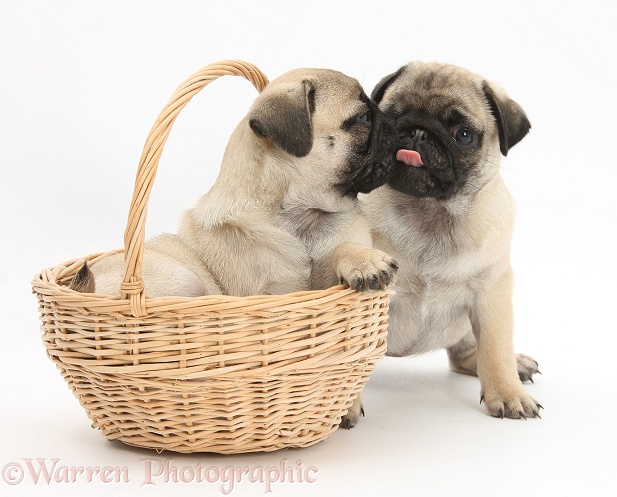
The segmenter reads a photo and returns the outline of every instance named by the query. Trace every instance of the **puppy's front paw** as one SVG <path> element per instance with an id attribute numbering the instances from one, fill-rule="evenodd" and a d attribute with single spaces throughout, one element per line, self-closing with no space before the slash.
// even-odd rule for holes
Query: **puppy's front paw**
<path id="1" fill-rule="evenodd" d="M 516 359 L 518 374 L 521 382 L 530 381 L 533 383 L 533 378 L 531 377 L 535 374 L 541 374 L 538 368 L 538 363 L 531 357 L 527 355 L 523 354 L 517 354 Z"/>
<path id="2" fill-rule="evenodd" d="M 481 403 L 484 402 L 491 416 L 500 418 L 523 419 L 540 417 L 539 410 L 543 408 L 533 397 L 529 396 L 523 388 L 511 389 L 504 388 L 502 391 L 496 389 L 486 390 L 481 394 Z"/>
<path id="3" fill-rule="evenodd" d="M 341 283 L 348 285 L 356 291 L 365 292 L 381 290 L 385 289 L 393 283 L 398 269 L 398 265 L 394 259 L 381 250 L 362 247 L 360 249 L 352 251 L 348 251 L 338 259 L 336 267 L 337 274 Z"/>
<path id="4" fill-rule="evenodd" d="M 339 426 L 346 429 L 352 429 L 358 422 L 360 417 L 364 415 L 364 409 L 360 397 L 357 397 L 352 405 L 349 409 L 346 415 L 343 416 Z"/>

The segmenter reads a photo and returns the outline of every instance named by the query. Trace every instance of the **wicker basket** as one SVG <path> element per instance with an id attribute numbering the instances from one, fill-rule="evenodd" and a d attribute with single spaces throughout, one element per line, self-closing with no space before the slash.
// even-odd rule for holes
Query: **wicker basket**
<path id="1" fill-rule="evenodd" d="M 79 293 L 68 288 L 68 283 L 86 260 L 92 263 L 119 251 L 111 251 L 77 259 L 43 270 L 31 283 L 38 298 L 44 346 L 93 423 L 109 439 L 160 451 L 229 453 L 263 451 L 311 445 L 328 437 L 338 426 L 341 419 L 363 387 L 375 365 L 384 356 L 389 292 L 362 294 L 340 286 L 321 291 L 310 291 L 284 295 L 243 297 L 209 296 L 194 298 L 145 298 L 141 275 L 146 207 L 162 149 L 175 118 L 194 94 L 220 75 L 242 75 L 261 91 L 268 81 L 256 67 L 240 61 L 226 61 L 203 68 L 179 87 L 158 118 L 146 142 L 138 172 L 125 235 L 125 270 L 120 296 Z"/>

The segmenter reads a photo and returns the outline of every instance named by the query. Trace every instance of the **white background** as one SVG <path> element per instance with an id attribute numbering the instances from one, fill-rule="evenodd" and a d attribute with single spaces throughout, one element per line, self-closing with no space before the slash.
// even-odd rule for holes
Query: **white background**
<path id="1" fill-rule="evenodd" d="M 614 72 L 615 26 L 608 2 L 469 1 L 255 1 L 0 1 L 0 212 L 2 271 L 0 290 L 1 379 L 0 468 L 29 458 L 60 459 L 60 465 L 72 467 L 118 466 L 130 468 L 130 483 L 34 484 L 29 476 L 13 487 L 0 478 L 0 495 L 153 495 L 222 495 L 220 485 L 164 482 L 143 486 L 146 459 L 170 460 L 175 467 L 213 466 L 217 468 L 278 466 L 284 458 L 318 469 L 315 483 L 274 484 L 274 495 L 549 496 L 616 495 L 615 360 L 616 203 L 615 119 L 617 114 Z M 517 280 L 515 294 L 516 348 L 537 358 L 543 375 L 527 388 L 545 407 L 541 420 L 493 420 L 479 404 L 478 379 L 449 373 L 444 351 L 417 358 L 385 359 L 378 366 L 368 385 L 365 401 L 367 415 L 353 431 L 338 430 L 328 440 L 307 449 L 240 456 L 158 454 L 108 442 L 91 424 L 44 352 L 30 280 L 36 272 L 72 258 L 120 247 L 135 171 L 146 135 L 156 116 L 178 84 L 202 66 L 231 57 L 256 63 L 271 79 L 294 67 L 334 67 L 360 80 L 368 93 L 382 77 L 415 58 L 459 64 L 500 83 L 526 110 L 534 128 L 503 162 L 502 172 L 519 205 L 512 257 Z M 247 110 L 256 92 L 241 78 L 223 78 L 205 89 L 179 117 L 166 147 L 149 210 L 148 235 L 175 230 L 178 218 L 213 183 L 228 135 Z M 235 486 L 231 495 L 264 495 L 265 485 L 247 482 Z"/>

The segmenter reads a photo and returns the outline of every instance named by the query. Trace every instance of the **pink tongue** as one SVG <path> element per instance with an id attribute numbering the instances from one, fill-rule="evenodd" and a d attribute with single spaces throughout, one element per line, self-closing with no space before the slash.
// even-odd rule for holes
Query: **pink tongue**
<path id="1" fill-rule="evenodd" d="M 397 152 L 396 159 L 399 161 L 404 163 L 409 166 L 416 167 L 420 167 L 424 166 L 424 164 L 419 153 L 415 151 L 411 150 L 406 150 L 402 149 Z"/>

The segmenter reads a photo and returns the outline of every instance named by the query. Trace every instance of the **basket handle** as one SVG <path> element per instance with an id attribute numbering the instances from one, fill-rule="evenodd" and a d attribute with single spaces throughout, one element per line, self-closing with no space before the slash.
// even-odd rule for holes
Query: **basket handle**
<path id="1" fill-rule="evenodd" d="M 131 311 L 134 317 L 146 316 L 145 291 L 142 276 L 142 266 L 144 247 L 147 206 L 150 194 L 156 174 L 159 160 L 175 119 L 191 98 L 211 82 L 224 75 L 242 76 L 251 82 L 260 93 L 268 83 L 266 76 L 253 64 L 236 60 L 225 60 L 205 67 L 195 73 L 178 87 L 159 115 L 146 140 L 138 169 L 124 237 L 125 251 L 125 264 L 123 278 L 120 289 L 121 298 L 129 299 Z"/>

